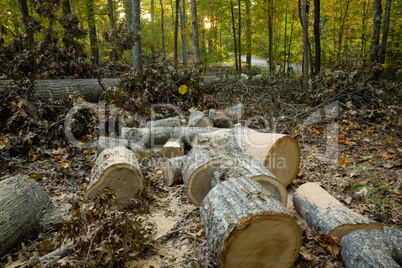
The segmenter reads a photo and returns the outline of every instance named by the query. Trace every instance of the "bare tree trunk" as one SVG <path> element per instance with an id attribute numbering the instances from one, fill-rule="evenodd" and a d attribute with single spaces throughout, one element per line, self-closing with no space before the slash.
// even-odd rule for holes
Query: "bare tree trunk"
<path id="1" fill-rule="evenodd" d="M 113 0 L 107 0 L 108 6 L 108 16 L 111 24 L 111 28 L 114 29 L 115 27 L 114 8 L 113 10 Z"/>
<path id="2" fill-rule="evenodd" d="M 272 0 L 268 0 L 268 6 L 269 4 L 268 13 L 268 18 L 269 42 L 269 65 L 270 75 L 272 75 L 274 74 L 273 63 L 273 2 Z"/>
<path id="3" fill-rule="evenodd" d="M 156 35 L 155 34 L 154 25 L 154 0 L 151 0 L 151 23 L 152 27 L 151 32 L 152 30 L 152 36 Z M 152 56 L 155 56 L 156 52 L 155 47 L 155 43 L 153 42 L 151 42 L 151 46 Z"/>
<path id="4" fill-rule="evenodd" d="M 142 57 L 141 40 L 141 36 L 139 36 L 137 41 L 134 43 L 133 54 L 133 62 L 134 68 L 137 72 L 141 81 L 143 81 L 143 74 Z M 135 31 L 141 32 L 141 21 L 140 17 L 141 13 L 140 4 L 140 0 L 133 0 L 133 6 L 132 4 L 133 10 L 132 12 L 133 16 L 133 27 Z"/>
<path id="5" fill-rule="evenodd" d="M 303 0 L 302 12 L 302 16 L 303 36 L 303 66 L 302 70 L 304 79 L 303 78 L 303 82 L 304 86 L 307 86 L 308 82 L 308 74 L 309 70 L 308 68 L 309 64 L 308 57 L 308 49 L 309 51 L 308 42 L 308 30 L 307 11 L 307 0 Z"/>
<path id="6" fill-rule="evenodd" d="M 366 51 L 366 31 L 366 22 L 368 10 L 370 8 L 368 8 L 370 4 L 370 0 L 366 3 L 366 1 L 363 1 L 363 6 L 362 23 L 362 27 L 361 44 L 361 51 L 362 57 Z"/>
<path id="7" fill-rule="evenodd" d="M 342 60 L 342 43 L 343 37 L 344 27 L 348 12 L 349 8 L 349 5 L 350 1 L 348 0 L 346 3 L 346 8 L 344 16 L 342 18 L 342 22 L 339 33 L 338 46 L 338 62 Z"/>
<path id="8" fill-rule="evenodd" d="M 32 44 L 34 43 L 34 34 L 32 30 L 29 25 L 29 21 L 30 17 L 27 5 L 27 0 L 19 0 L 23 21 L 25 28 L 26 33 L 28 40 L 29 43 Z"/>
<path id="9" fill-rule="evenodd" d="M 383 27 L 383 32 L 381 48 L 380 53 L 380 63 L 385 63 L 386 52 L 387 42 L 389 32 L 390 16 L 391 4 L 391 0 L 387 0 L 386 2 L 384 18 Z"/>
<path id="10" fill-rule="evenodd" d="M 290 67 L 291 51 L 292 39 L 294 30 L 295 14 L 296 13 L 293 13 L 291 23 L 291 28 L 289 40 L 288 51 L 287 64 L 288 74 L 289 76 Z"/>
<path id="11" fill-rule="evenodd" d="M 251 6 L 250 0 L 247 0 L 245 1 L 246 5 L 246 34 L 247 52 L 247 57 L 246 61 L 247 67 L 247 74 L 250 75 L 251 73 L 251 45 L 252 47 L 251 41 L 252 43 L 251 36 L 251 17 L 250 4 Z"/>
<path id="12" fill-rule="evenodd" d="M 99 53 L 98 42 L 97 37 L 95 20 L 94 9 L 94 1 L 92 0 L 86 0 L 87 16 L 88 23 L 89 35 L 91 50 L 92 55 L 91 56 L 91 61 L 93 65 L 93 69 L 99 62 Z"/>
<path id="13" fill-rule="evenodd" d="M 320 73 L 321 65 L 321 51 L 320 32 L 320 0 L 314 0 L 314 10 L 315 14 L 314 23 L 314 30 L 315 50 L 315 71 L 314 75 L 318 75 Z"/>
<path id="14" fill-rule="evenodd" d="M 193 37 L 194 51 L 194 60 L 196 63 L 200 62 L 200 52 L 199 41 L 198 28 L 197 13 L 196 0 L 191 0 L 191 4 L 192 20 Z"/>
<path id="15" fill-rule="evenodd" d="M 63 16 L 64 17 L 70 14 L 71 13 L 71 9 L 70 2 L 69 0 L 63 0 L 62 4 L 62 8 Z"/>
<path id="16" fill-rule="evenodd" d="M 286 63 L 286 59 L 287 43 L 287 14 L 288 10 L 286 5 L 285 14 L 285 21 L 284 38 L 284 52 L 283 69 L 282 71 L 285 75 Z"/>
<path id="17" fill-rule="evenodd" d="M 242 71 L 241 68 L 242 63 L 241 58 L 241 0 L 239 0 L 238 3 L 239 7 L 238 14 L 239 18 L 238 19 L 238 45 L 239 43 L 238 47 L 239 55 L 238 53 L 239 61 L 239 73 L 240 75 Z"/>
<path id="18" fill-rule="evenodd" d="M 161 12 L 161 23 L 162 39 L 162 47 L 164 58 L 166 58 L 166 52 L 165 43 L 165 39 L 164 22 L 164 10 L 162 0 L 160 0 Z"/>
<path id="19" fill-rule="evenodd" d="M 174 40 L 174 65 L 177 70 L 178 67 L 178 41 L 179 19 L 180 1 L 181 0 L 176 0 L 176 10 L 175 23 Z"/>
<path id="20" fill-rule="evenodd" d="M 235 26 L 234 11 L 233 0 L 231 2 L 231 11 L 232 23 L 233 33 L 234 41 L 234 45 L 235 61 L 236 71 L 238 71 L 238 65 L 237 50 L 237 46 L 236 33 Z"/>
<path id="21" fill-rule="evenodd" d="M 379 62 L 379 41 L 380 37 L 381 17 L 382 9 L 381 0 L 374 0 L 373 6 L 374 10 L 373 25 L 372 40 L 371 55 L 372 61 L 377 62 Z"/>
<path id="22" fill-rule="evenodd" d="M 124 0 L 124 7 L 126 18 L 126 23 L 129 25 L 133 25 L 132 18 L 133 17 L 132 14 L 132 0 Z"/>
<path id="23" fill-rule="evenodd" d="M 185 32 L 186 24 L 186 13 L 185 4 L 185 0 L 183 0 L 182 5 L 182 9 L 180 9 L 181 24 L 181 28 L 182 34 L 181 33 L 182 44 L 182 48 L 183 66 L 186 67 L 187 67 L 187 36 Z"/>

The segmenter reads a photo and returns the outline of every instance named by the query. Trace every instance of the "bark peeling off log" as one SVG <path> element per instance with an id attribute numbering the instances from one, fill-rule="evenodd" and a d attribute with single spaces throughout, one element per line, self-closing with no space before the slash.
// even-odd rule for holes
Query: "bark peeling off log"
<path id="1" fill-rule="evenodd" d="M 340 238 L 353 231 L 361 229 L 369 230 L 374 229 L 383 229 L 382 224 L 376 222 L 366 218 L 354 212 L 346 207 L 317 184 L 315 183 L 305 183 L 296 190 L 293 196 L 293 201 L 295 209 L 302 218 L 306 220 L 309 226 L 317 228 L 321 232 Z"/>
<path id="2" fill-rule="evenodd" d="M 342 248 L 341 253 L 343 260 L 347 267 L 352 268 L 397 268 L 402 266 L 402 231 L 395 229 L 387 229 L 383 230 L 358 230 L 350 233 L 344 236 L 341 241 Z"/>
<path id="3" fill-rule="evenodd" d="M 257 182 L 246 178 L 234 178 L 219 184 L 209 192 L 201 204 L 200 213 L 208 242 L 208 246 L 215 259 L 219 261 L 219 267 L 290 267 L 296 259 L 302 242 L 301 232 L 295 220 L 282 204 L 269 192 Z"/>

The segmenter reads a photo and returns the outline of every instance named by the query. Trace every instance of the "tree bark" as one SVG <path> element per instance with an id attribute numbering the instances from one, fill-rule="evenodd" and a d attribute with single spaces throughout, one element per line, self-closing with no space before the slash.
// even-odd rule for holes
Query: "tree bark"
<path id="1" fill-rule="evenodd" d="M 268 0 L 268 22 L 269 40 L 269 72 L 271 76 L 274 74 L 273 55 L 273 0 Z"/>
<path id="2" fill-rule="evenodd" d="M 191 0 L 191 4 L 192 22 L 193 35 L 194 55 L 194 61 L 197 63 L 201 62 L 200 61 L 200 50 L 199 43 L 198 26 L 197 11 L 196 0 Z"/>
<path id="3" fill-rule="evenodd" d="M 132 10 L 132 0 L 124 0 L 124 8 L 126 17 L 126 21 L 127 25 L 133 25 L 133 20 L 132 22 L 133 17 Z"/>
<path id="4" fill-rule="evenodd" d="M 184 183 L 183 182 L 182 171 L 182 166 L 186 156 L 182 156 L 178 157 L 172 158 L 166 160 L 166 161 L 162 166 L 163 175 L 166 183 L 169 186 L 171 186 Z"/>
<path id="5" fill-rule="evenodd" d="M 315 50 L 315 70 L 314 74 L 315 76 L 319 74 L 320 73 L 321 65 L 321 51 L 320 32 L 320 0 L 314 0 L 314 30 Z"/>
<path id="6" fill-rule="evenodd" d="M 164 58 L 166 58 L 166 52 L 165 43 L 165 39 L 164 22 L 164 11 L 163 4 L 162 0 L 160 0 L 161 12 L 161 24 L 162 40 L 162 47 Z"/>
<path id="7" fill-rule="evenodd" d="M 379 62 L 379 43 L 380 37 L 381 19 L 382 9 L 381 0 L 374 0 L 373 6 L 374 10 L 373 24 L 372 41 L 371 54 L 371 58 L 373 62 Z"/>
<path id="8" fill-rule="evenodd" d="M 251 29 L 251 5 L 250 0 L 247 0 L 245 1 L 246 5 L 246 34 L 247 52 L 246 59 L 247 69 L 247 73 L 250 77 L 251 73 L 251 52 L 252 48 Z"/>
<path id="9" fill-rule="evenodd" d="M 390 17 L 391 5 L 392 0 L 387 0 L 386 2 L 384 18 L 383 27 L 383 33 L 381 46 L 380 55 L 379 59 L 381 64 L 385 63 L 386 52 L 388 36 L 389 32 Z"/>
<path id="10" fill-rule="evenodd" d="M 176 11 L 175 22 L 174 39 L 174 65 L 177 70 L 178 67 L 178 40 L 179 22 L 179 16 L 180 4 L 180 0 L 176 0 Z"/>
<path id="11" fill-rule="evenodd" d="M 108 187 L 122 205 L 130 203 L 131 199 L 136 197 L 139 192 L 143 189 L 144 184 L 139 164 L 136 155 L 128 149 L 120 146 L 116 146 L 105 150 L 98 156 L 92 169 L 90 182 L 84 197 L 85 200 L 89 200 L 94 196 L 105 188 Z"/>
<path id="12" fill-rule="evenodd" d="M 245 178 L 236 178 L 224 182 L 213 188 L 201 203 L 200 214 L 207 239 L 207 244 L 213 259 L 222 267 L 291 267 L 297 258 L 302 242 L 302 236 L 298 225 L 295 220 L 282 204 L 278 201 L 263 187 L 255 181 Z"/>
<path id="13" fill-rule="evenodd" d="M 375 222 L 360 215 L 354 212 L 343 205 L 336 199 L 323 189 L 317 183 L 305 183 L 296 190 L 293 196 L 293 201 L 295 209 L 302 218 L 306 220 L 310 227 L 314 227 L 319 231 L 336 237 L 340 239 L 344 236 L 351 232 L 361 229 L 369 230 L 374 229 L 381 229 L 384 227 L 379 223 Z"/>
<path id="14" fill-rule="evenodd" d="M 19 0 L 19 2 L 23 19 L 24 27 L 25 25 L 25 30 L 28 40 L 29 44 L 33 44 L 34 42 L 34 33 L 29 24 L 30 17 L 27 4 L 27 0 Z"/>
<path id="15" fill-rule="evenodd" d="M 181 33 L 182 45 L 182 50 L 183 66 L 186 67 L 187 67 L 187 36 L 185 32 L 186 24 L 186 13 L 185 4 L 185 0 L 183 0 L 182 5 L 182 9 L 180 9 L 180 15 L 181 27 L 182 35 Z"/>
<path id="16" fill-rule="evenodd" d="M 231 9 L 232 27 L 233 31 L 234 47 L 235 59 L 236 73 L 239 69 L 238 65 L 237 50 L 237 46 L 236 33 L 235 24 L 234 13 L 234 9 L 233 0 L 231 0 Z M 241 65 L 241 62 L 240 63 Z"/>
<path id="17" fill-rule="evenodd" d="M 141 40 L 141 36 L 139 36 L 137 41 L 134 43 L 133 52 L 133 62 L 134 68 L 138 74 L 141 82 L 143 81 L 143 74 L 142 55 Z M 141 15 L 140 0 L 133 0 L 133 12 L 132 10 L 133 18 L 133 27 L 135 31 L 141 32 Z"/>
<path id="18" fill-rule="evenodd" d="M 214 171 L 213 176 L 211 183 L 211 188 L 213 188 L 220 183 L 229 179 L 238 178 L 246 178 L 251 179 L 258 182 L 272 194 L 286 207 L 287 201 L 287 193 L 286 189 L 282 183 L 268 170 L 260 163 L 251 157 L 244 156 L 240 157 L 236 157 L 234 160 L 230 160 L 221 165 L 219 168 Z"/>
<path id="19" fill-rule="evenodd" d="M 12 177 L 4 177 L 0 179 L 0 256 L 4 255 L 10 248 L 37 229 L 47 229 L 53 224 L 63 223 L 63 219 L 59 211 L 54 206 L 50 198 L 41 186 L 35 180 L 23 175 L 17 175 Z"/>
<path id="20" fill-rule="evenodd" d="M 151 0 L 151 21 L 152 29 L 151 27 L 152 36 L 155 36 L 154 17 L 154 0 Z M 156 51 L 154 42 L 151 42 L 151 46 L 152 56 L 155 56 L 156 55 Z"/>
<path id="21" fill-rule="evenodd" d="M 213 127 L 213 123 L 210 117 L 205 115 L 202 111 L 194 111 L 189 115 L 187 126 L 192 127 L 204 127 L 208 128 L 209 127 Z"/>
<path id="22" fill-rule="evenodd" d="M 97 144 L 97 155 L 100 155 L 104 150 L 115 147 L 115 146 L 119 146 L 128 148 L 128 142 L 126 139 L 122 139 L 109 137 L 108 137 L 103 136 L 99 137 Z"/>
<path id="23" fill-rule="evenodd" d="M 172 117 L 163 119 L 158 120 L 150 121 L 147 122 L 147 126 L 148 128 L 161 127 L 176 127 L 181 126 L 181 122 L 179 117 Z"/>
<path id="24" fill-rule="evenodd" d="M 111 28 L 114 29 L 115 27 L 115 19 L 114 15 L 113 0 L 107 0 L 108 8 L 108 16 L 111 24 Z"/>
<path id="25" fill-rule="evenodd" d="M 209 117 L 210 117 L 214 125 L 215 126 L 219 128 L 231 128 L 236 124 L 240 122 L 245 113 L 245 107 L 243 104 L 240 104 L 232 106 L 225 110 L 220 110 L 210 109 L 209 113 Z"/>
<path id="26" fill-rule="evenodd" d="M 238 53 L 239 63 L 239 74 L 241 74 L 242 70 L 242 64 L 241 55 L 242 57 L 241 50 L 241 0 L 238 0 L 238 4 L 239 8 L 238 13 L 238 49 L 239 55 Z"/>
<path id="27" fill-rule="evenodd" d="M 71 14 L 71 10 L 70 1 L 68 0 L 63 0 L 62 3 L 62 7 L 63 17 L 67 16 L 67 15 Z"/>
<path id="28" fill-rule="evenodd" d="M 395 229 L 387 229 L 383 230 L 358 230 L 350 233 L 344 236 L 341 241 L 342 248 L 341 251 L 342 258 L 346 266 L 350 268 L 372 267 L 393 268 L 401 267 L 402 261 L 402 231 Z"/>
<path id="29" fill-rule="evenodd" d="M 344 28 L 345 24 L 345 20 L 346 20 L 349 8 L 350 1 L 348 0 L 346 3 L 346 8 L 345 13 L 342 18 L 342 21 L 339 33 L 338 46 L 338 61 L 339 63 L 342 59 L 342 44 Z"/>
<path id="30" fill-rule="evenodd" d="M 302 70 L 304 79 L 303 80 L 303 85 L 306 86 L 308 85 L 308 75 L 309 69 L 308 52 L 309 48 L 308 43 L 308 30 L 307 11 L 307 0 L 303 0 L 302 13 L 302 17 L 303 37 L 303 63 Z"/>
<path id="31" fill-rule="evenodd" d="M 163 147 L 162 156 L 162 157 L 166 159 L 171 158 L 179 157 L 184 155 L 184 144 L 182 140 L 178 138 L 170 138 Z"/>
<path id="32" fill-rule="evenodd" d="M 207 142 L 198 145 L 191 150 L 184 161 L 182 167 L 183 181 L 186 188 L 186 195 L 194 205 L 199 206 L 202 201 L 211 189 L 211 181 L 213 172 L 223 163 L 234 157 L 230 152 L 220 145 L 211 142 Z"/>
<path id="33" fill-rule="evenodd" d="M 94 8 L 94 1 L 92 0 L 86 0 L 86 4 L 87 18 L 88 23 L 89 35 L 91 50 L 92 55 L 91 56 L 91 60 L 93 67 L 98 66 L 99 62 L 99 54 L 98 41 L 97 36 L 95 19 Z"/>

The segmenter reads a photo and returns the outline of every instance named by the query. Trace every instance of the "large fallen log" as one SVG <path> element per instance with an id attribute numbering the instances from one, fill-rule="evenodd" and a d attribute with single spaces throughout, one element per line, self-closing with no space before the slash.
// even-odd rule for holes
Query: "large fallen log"
<path id="1" fill-rule="evenodd" d="M 135 198 L 138 193 L 143 189 L 144 185 L 143 179 L 141 173 L 139 164 L 135 153 L 124 147 L 118 146 L 116 147 L 110 148 L 103 151 L 96 160 L 91 173 L 90 183 L 84 196 L 84 200 L 88 200 L 105 188 L 109 188 L 121 204 L 128 204 L 132 198 Z"/>
<path id="2" fill-rule="evenodd" d="M 342 248 L 341 251 L 342 258 L 345 264 L 349 268 L 361 268 L 365 267 L 386 268 L 397 268 L 402 266 L 402 231 L 395 229 L 385 229 L 383 230 L 358 230 L 350 233 L 344 236 L 341 241 Z"/>
<path id="3" fill-rule="evenodd" d="M 177 185 L 178 184 L 183 183 L 182 170 L 182 166 L 186 156 L 179 156 L 181 157 L 169 158 L 171 159 L 166 159 L 166 161 L 162 166 L 163 175 L 166 183 L 169 186 Z"/>
<path id="4" fill-rule="evenodd" d="M 97 155 L 99 155 L 106 149 L 111 148 L 117 146 L 122 146 L 127 148 L 128 146 L 128 141 L 124 139 L 115 138 L 102 136 L 100 137 L 99 138 L 97 144 L 98 145 L 97 150 Z"/>
<path id="5" fill-rule="evenodd" d="M 194 136 L 193 146 L 197 145 L 199 140 L 206 139 L 219 143 L 236 155 L 240 155 L 244 154 L 252 157 L 259 161 L 270 171 L 286 186 L 290 184 L 297 174 L 300 162 L 300 153 L 299 146 L 295 140 L 289 136 L 283 134 L 269 133 L 261 133 L 245 127 L 236 127 L 232 129 L 222 129 L 212 132 L 200 133 Z"/>
<path id="6" fill-rule="evenodd" d="M 49 228 L 53 224 L 63 223 L 63 219 L 59 211 L 54 206 L 48 195 L 40 185 L 34 180 L 24 175 L 17 175 L 13 177 L 4 177 L 0 179 L 0 256 L 6 253 L 11 247 L 36 230 Z"/>
<path id="7" fill-rule="evenodd" d="M 306 220 L 310 227 L 314 227 L 319 231 L 341 239 L 344 236 L 351 232 L 361 229 L 367 230 L 383 228 L 382 224 L 379 223 L 366 218 L 354 212 L 346 207 L 316 183 L 305 183 L 296 190 L 293 196 L 293 201 L 295 209 L 302 218 Z"/>
<path id="8" fill-rule="evenodd" d="M 211 185 L 212 188 L 218 184 L 228 179 L 233 178 L 238 178 L 240 177 L 252 179 L 258 182 L 263 186 L 271 193 L 286 207 L 287 201 L 287 193 L 286 189 L 282 183 L 268 170 L 257 161 L 250 157 L 244 157 L 242 158 L 236 158 L 236 159 L 227 161 L 214 171 L 212 180 Z"/>
<path id="9" fill-rule="evenodd" d="M 211 143 L 200 144 L 193 148 L 192 149 L 184 160 L 182 168 L 183 179 L 186 189 L 187 196 L 194 205 L 199 206 L 201 202 L 210 190 L 211 186 L 212 173 L 223 163 L 234 157 L 230 152 L 220 145 L 211 142 Z"/>
<path id="10" fill-rule="evenodd" d="M 301 230 L 293 217 L 279 201 L 259 183 L 247 178 L 234 178 L 219 184 L 211 190 L 201 203 L 200 214 L 207 239 L 207 243 L 214 260 L 219 261 L 219 267 L 226 267 L 230 268 L 239 267 L 291 267 L 298 256 L 302 241 Z"/>

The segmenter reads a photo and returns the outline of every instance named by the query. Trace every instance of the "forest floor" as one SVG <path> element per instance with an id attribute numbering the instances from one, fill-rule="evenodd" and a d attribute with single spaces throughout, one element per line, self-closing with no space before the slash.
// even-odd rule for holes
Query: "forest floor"
<path id="1" fill-rule="evenodd" d="M 345 85 L 342 78 L 337 77 L 321 91 L 295 91 L 295 86 L 287 78 L 228 82 L 223 74 L 221 81 L 215 86 L 206 90 L 202 104 L 192 108 L 207 112 L 209 108 L 224 108 L 240 102 L 246 105 L 246 115 L 242 124 L 263 131 L 273 131 L 292 135 L 300 145 L 301 155 L 300 170 L 296 178 L 288 187 L 288 209 L 296 218 L 303 233 L 303 246 L 293 267 L 345 267 L 333 244 L 327 244 L 316 230 L 310 228 L 297 214 L 292 205 L 292 193 L 304 182 L 315 182 L 319 184 L 341 202 L 355 212 L 382 223 L 387 227 L 402 228 L 402 154 L 400 84 L 369 82 L 360 83 L 359 90 L 350 90 L 350 84 Z M 160 165 L 149 165 L 141 170 L 147 184 L 147 194 L 141 208 L 126 214 L 139 220 L 144 228 L 142 232 L 148 234 L 147 246 L 136 252 L 130 252 L 116 259 L 101 251 L 101 247 L 93 248 L 89 259 L 87 254 L 91 249 L 88 243 L 94 239 L 94 232 L 89 232 L 76 239 L 74 247 L 61 259 L 47 267 L 81 267 L 85 263 L 87 267 L 213 267 L 217 264 L 210 257 L 206 244 L 206 240 L 198 210 L 186 197 L 183 185 L 168 187 L 164 181 Z M 85 206 L 81 200 L 88 185 L 90 172 L 94 163 L 95 153 L 94 147 L 84 149 L 64 142 L 61 136 L 52 137 L 55 141 L 46 145 L 39 135 L 51 135 L 46 131 L 29 132 L 33 136 L 17 134 L 2 134 L 0 143 L 1 175 L 20 173 L 26 174 L 40 183 L 68 222 Z M 34 267 L 38 258 L 56 249 L 61 239 L 60 232 L 55 230 L 30 237 L 0 260 L 0 267 Z M 161 148 L 152 148 L 151 159 L 161 159 Z M 374 100 L 368 92 L 370 87 L 382 98 L 371 105 Z M 58 119 L 47 122 L 52 126 Z"/>

